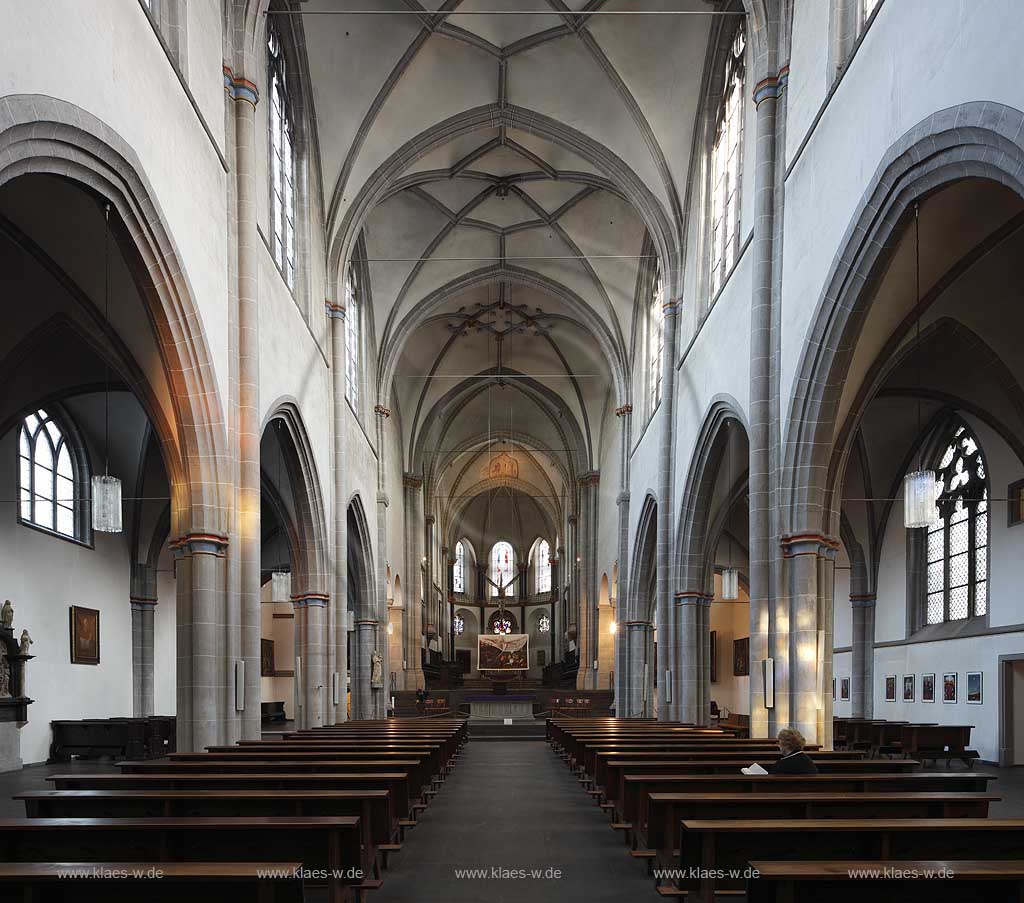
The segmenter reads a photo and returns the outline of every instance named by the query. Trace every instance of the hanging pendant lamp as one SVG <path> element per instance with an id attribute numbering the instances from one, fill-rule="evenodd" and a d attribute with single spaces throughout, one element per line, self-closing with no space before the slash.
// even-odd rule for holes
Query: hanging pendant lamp
<path id="1" fill-rule="evenodd" d="M 97 532 L 116 533 L 122 532 L 122 489 L 120 479 L 109 474 L 109 365 L 105 363 L 104 411 L 105 415 L 104 434 L 104 475 L 93 475 L 91 480 L 92 500 L 92 529 Z M 109 228 L 110 206 L 108 203 L 105 209 L 104 275 L 104 320 L 109 326 Z"/>

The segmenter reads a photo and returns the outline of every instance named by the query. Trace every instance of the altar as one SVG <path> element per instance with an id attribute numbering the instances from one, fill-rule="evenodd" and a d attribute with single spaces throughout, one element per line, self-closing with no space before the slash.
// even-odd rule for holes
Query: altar
<path id="1" fill-rule="evenodd" d="M 536 697 L 531 695 L 493 694 L 469 696 L 465 698 L 470 707 L 470 721 L 486 721 L 495 722 L 510 719 L 516 722 L 534 722 L 533 707 Z"/>

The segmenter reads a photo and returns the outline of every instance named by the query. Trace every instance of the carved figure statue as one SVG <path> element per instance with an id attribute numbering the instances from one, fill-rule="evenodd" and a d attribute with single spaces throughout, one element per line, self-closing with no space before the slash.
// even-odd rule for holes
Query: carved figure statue
<path id="1" fill-rule="evenodd" d="M 14 610 L 11 602 L 8 598 L 0 611 L 0 626 L 7 628 L 11 628 L 13 625 Z"/>
<path id="2" fill-rule="evenodd" d="M 10 685 L 10 667 L 7 655 L 6 644 L 0 639 L 0 698 L 11 698 Z"/>
<path id="3" fill-rule="evenodd" d="M 24 629 L 20 638 L 20 652 L 23 656 L 29 654 L 29 648 L 34 642 L 31 638 L 28 630 Z"/>
<path id="4" fill-rule="evenodd" d="M 378 651 L 374 650 L 371 656 L 371 686 L 381 686 L 383 682 L 382 665 L 382 658 Z"/>

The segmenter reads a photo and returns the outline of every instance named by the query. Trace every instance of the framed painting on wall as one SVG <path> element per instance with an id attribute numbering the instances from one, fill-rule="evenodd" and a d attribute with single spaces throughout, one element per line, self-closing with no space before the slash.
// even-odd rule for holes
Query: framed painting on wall
<path id="1" fill-rule="evenodd" d="M 935 699 L 935 673 L 922 674 L 922 702 L 934 703 Z"/>
<path id="2" fill-rule="evenodd" d="M 710 633 L 710 681 L 714 683 L 718 681 L 717 666 L 717 631 L 712 630 Z"/>
<path id="3" fill-rule="evenodd" d="M 480 670 L 529 670 L 528 634 L 498 635 L 481 634 L 478 638 L 478 666 Z"/>
<path id="4" fill-rule="evenodd" d="M 834 702 L 836 699 L 836 679 L 834 676 L 832 679 L 832 698 Z"/>
<path id="5" fill-rule="evenodd" d="M 916 675 L 912 674 L 908 675 L 903 675 L 903 685 L 902 700 L 905 702 L 914 702 L 916 693 Z"/>
<path id="6" fill-rule="evenodd" d="M 966 694 L 966 702 L 969 704 L 983 704 L 983 672 L 966 672 L 967 683 Z"/>
<path id="7" fill-rule="evenodd" d="M 733 671 L 734 676 L 749 676 L 749 666 L 750 662 L 749 655 L 749 637 L 734 640 L 733 647 L 734 654 Z"/>
<path id="8" fill-rule="evenodd" d="M 73 605 L 69 608 L 70 622 L 70 659 L 72 664 L 85 664 L 98 665 L 100 661 L 100 628 L 99 621 L 100 611 Z"/>
<path id="9" fill-rule="evenodd" d="M 850 701 L 850 677 L 842 677 L 840 685 L 840 699 L 843 701 Z"/>
<path id="10" fill-rule="evenodd" d="M 890 702 L 896 702 L 896 675 L 887 675 L 885 678 L 885 701 Z"/>
<path id="11" fill-rule="evenodd" d="M 271 677 L 275 676 L 274 648 L 274 641 L 265 638 L 261 638 L 261 677 Z"/>
<path id="12" fill-rule="evenodd" d="M 957 703 L 957 672 L 943 674 L 943 703 L 952 704 Z"/>

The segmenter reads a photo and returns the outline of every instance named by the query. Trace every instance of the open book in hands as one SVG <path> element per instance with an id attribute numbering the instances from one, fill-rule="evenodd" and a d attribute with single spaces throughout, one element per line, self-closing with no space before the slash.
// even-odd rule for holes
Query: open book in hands
<path id="1" fill-rule="evenodd" d="M 768 771 L 757 763 L 754 763 L 748 767 L 741 768 L 741 772 L 745 775 L 763 775 L 768 774 Z"/>

